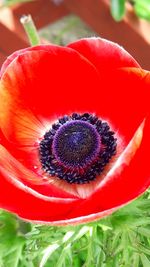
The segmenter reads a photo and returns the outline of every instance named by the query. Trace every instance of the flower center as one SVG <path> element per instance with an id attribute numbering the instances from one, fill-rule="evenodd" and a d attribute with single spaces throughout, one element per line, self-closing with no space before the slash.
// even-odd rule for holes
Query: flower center
<path id="1" fill-rule="evenodd" d="M 84 168 L 88 165 L 92 163 L 97 157 L 99 152 L 100 152 L 100 136 L 97 131 L 95 127 L 89 123 L 81 120 L 75 120 L 73 121 L 67 122 L 67 123 L 61 126 L 55 135 L 54 138 L 52 146 L 52 150 L 53 154 L 58 162 L 60 164 L 67 168 L 75 169 L 78 168 Z"/>
<path id="2" fill-rule="evenodd" d="M 42 141 L 40 142 L 39 151 L 40 159 L 43 170 L 47 172 L 50 176 L 54 176 L 59 178 L 69 183 L 73 183 L 80 184 L 88 183 L 96 179 L 97 176 L 101 174 L 105 166 L 116 152 L 117 140 L 114 136 L 114 132 L 110 130 L 110 128 L 106 122 L 102 122 L 100 119 L 95 116 L 88 113 L 80 114 L 74 113 L 70 116 L 65 116 L 59 119 L 44 136 Z"/>

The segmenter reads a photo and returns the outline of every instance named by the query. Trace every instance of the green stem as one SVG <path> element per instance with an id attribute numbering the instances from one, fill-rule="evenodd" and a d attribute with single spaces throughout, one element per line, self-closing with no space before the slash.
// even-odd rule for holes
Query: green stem
<path id="1" fill-rule="evenodd" d="M 32 19 L 31 15 L 23 15 L 20 20 L 20 21 L 22 24 L 27 35 L 30 42 L 31 46 L 39 45 L 40 44 L 40 40 L 38 34 L 34 23 Z"/>

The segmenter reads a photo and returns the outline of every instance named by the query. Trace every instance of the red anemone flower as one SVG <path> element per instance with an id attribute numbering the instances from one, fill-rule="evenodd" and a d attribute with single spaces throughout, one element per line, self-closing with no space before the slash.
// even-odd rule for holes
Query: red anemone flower
<path id="1" fill-rule="evenodd" d="M 149 155 L 150 151 L 150 118 L 149 114 L 150 84 L 150 73 L 141 69 L 137 62 L 123 49 L 114 43 L 99 38 L 81 39 L 64 47 L 52 45 L 41 45 L 17 51 L 9 57 L 3 65 L 1 70 L 0 95 L 0 207 L 16 214 L 22 218 L 27 220 L 55 225 L 76 224 L 98 219 L 109 214 L 137 197 L 148 188 L 150 181 Z"/>

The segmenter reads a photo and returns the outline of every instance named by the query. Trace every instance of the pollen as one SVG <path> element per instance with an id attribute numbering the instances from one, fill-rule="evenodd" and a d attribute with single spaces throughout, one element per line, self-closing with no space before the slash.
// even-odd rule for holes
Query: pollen
<path id="1" fill-rule="evenodd" d="M 39 153 L 42 169 L 50 175 L 50 176 L 54 176 L 71 184 L 82 184 L 89 183 L 94 180 L 103 172 L 105 165 L 107 165 L 112 157 L 112 156 L 116 154 L 117 140 L 114 136 L 114 132 L 110 130 L 108 123 L 103 121 L 94 115 L 87 113 L 82 114 L 74 113 L 70 116 L 66 115 L 53 124 L 50 130 L 46 132 L 42 140 L 39 145 Z"/>

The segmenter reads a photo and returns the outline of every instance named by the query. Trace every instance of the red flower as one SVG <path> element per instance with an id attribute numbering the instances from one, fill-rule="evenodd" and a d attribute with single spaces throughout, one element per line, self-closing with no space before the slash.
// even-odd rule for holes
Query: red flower
<path id="1" fill-rule="evenodd" d="M 97 38 L 78 40 L 66 47 L 61 47 L 53 45 L 43 45 L 17 51 L 8 58 L 1 69 L 0 94 L 0 123 L 1 127 L 0 138 L 0 207 L 15 213 L 24 219 L 57 225 L 82 223 L 100 218 L 111 213 L 143 193 L 149 185 L 150 181 L 149 155 L 150 151 L 150 119 L 149 115 L 150 83 L 150 76 L 149 72 L 142 70 L 137 63 L 127 52 L 117 45 L 108 41 Z M 72 147 L 78 145 L 74 154 Z M 75 115 L 79 118 L 75 123 Z"/>

